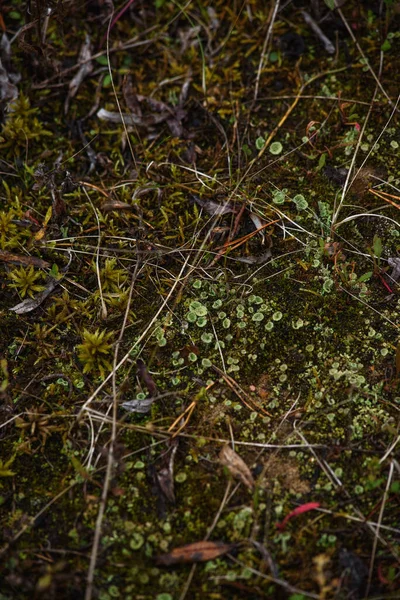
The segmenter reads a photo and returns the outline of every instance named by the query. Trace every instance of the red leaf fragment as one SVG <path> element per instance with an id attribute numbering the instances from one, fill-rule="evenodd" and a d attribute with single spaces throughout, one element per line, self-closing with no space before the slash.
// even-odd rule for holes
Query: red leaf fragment
<path id="1" fill-rule="evenodd" d="M 297 507 L 292 511 L 286 515 L 283 521 L 276 523 L 277 530 L 283 531 L 285 528 L 289 520 L 294 517 L 309 511 L 316 509 L 320 507 L 320 502 L 310 502 L 304 504 Z"/>
<path id="2" fill-rule="evenodd" d="M 157 556 L 155 559 L 156 564 L 162 566 L 170 566 L 176 564 L 180 564 L 202 562 L 215 559 L 228 553 L 235 547 L 235 544 L 229 544 L 222 542 L 204 541 L 200 541 L 173 549 L 171 552 Z"/>

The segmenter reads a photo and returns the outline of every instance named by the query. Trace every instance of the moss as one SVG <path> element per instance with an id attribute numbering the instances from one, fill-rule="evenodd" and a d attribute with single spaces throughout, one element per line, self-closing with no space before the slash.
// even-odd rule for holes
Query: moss
<path id="1" fill-rule="evenodd" d="M 0 510 L 4 543 L 11 543 L 4 556 L 4 593 L 14 598 L 36 595 L 76 599 L 84 590 L 110 445 L 112 399 L 116 393 L 118 425 L 112 472 L 95 575 L 95 592 L 99 598 L 176 598 L 189 580 L 190 564 L 167 569 L 156 566 L 155 555 L 204 538 L 217 515 L 211 539 L 237 543 L 233 561 L 225 557 L 197 565 L 187 596 L 231 598 L 248 593 L 274 598 L 288 595 L 269 578 L 276 564 L 281 580 L 308 593 L 332 596 L 345 568 L 339 560 L 344 548 L 355 557 L 371 556 L 374 540 L 364 535 L 355 519 L 374 514 L 382 499 L 388 479 L 387 462 L 380 459 L 397 437 L 399 397 L 396 363 L 400 309 L 395 284 L 388 278 L 387 259 L 399 255 L 398 210 L 369 191 L 381 179 L 398 188 L 397 124 L 385 96 L 379 95 L 370 114 L 355 166 L 369 159 L 340 206 L 342 166 L 350 164 L 375 86 L 360 60 L 349 65 L 343 49 L 334 60 L 319 51 L 318 41 L 289 5 L 274 26 L 272 42 L 278 61 L 259 62 L 269 10 L 265 3 L 251 2 L 244 11 L 220 2 L 185 6 L 159 2 L 118 20 L 111 30 L 109 60 L 122 111 L 142 115 L 142 122 L 127 130 L 133 156 L 122 124 L 100 122 L 92 111 L 94 97 L 107 109 L 116 110 L 106 54 L 100 56 L 64 112 L 66 92 L 83 39 L 82 22 L 94 45 L 104 32 L 91 4 L 75 6 L 49 20 L 45 43 L 40 25 L 21 30 L 19 48 L 13 44 L 13 68 L 22 71 L 18 100 L 5 115 L 0 144 L 2 149 L 0 211 L 2 353 L 1 399 L 6 477 L 1 477 Z M 395 91 L 398 17 L 386 2 L 384 19 L 352 1 L 341 9 L 351 24 L 357 18 L 357 34 L 372 65 L 380 59 L 382 26 L 389 30 L 381 81 L 389 95 Z M 221 440 L 231 440 L 257 480 L 254 495 L 240 485 L 224 499 L 231 476 L 218 462 Z M 307 49 L 297 67 L 276 43 L 291 22 L 305 39 Z M 373 573 L 375 595 L 396 593 L 396 574 L 390 552 L 379 557 L 380 577 Z M 50 272 L 60 284 L 33 312 L 20 315 L 8 312 L 24 296 L 36 297 Z M 295 516 L 280 533 L 274 525 L 297 505 L 318 500 L 325 511 Z M 149 413 L 128 413 L 119 405 L 134 398 L 144 399 L 158 391 Z M 395 480 L 384 513 L 384 526 L 397 528 Z M 211 216 L 192 196 L 227 207 L 232 211 Z M 170 470 L 175 502 L 160 487 L 160 476 Z M 3 14 L 10 31 L 23 22 L 23 11 Z M 113 386 L 107 381 L 115 349 L 121 362 Z M 249 539 L 265 546 L 273 562 L 265 569 L 263 557 Z M 383 530 L 389 550 L 397 542 L 391 529 Z M 65 203 L 66 212 L 57 216 L 55 199 Z M 126 43 L 138 35 L 134 58 Z M 275 222 L 255 235 L 245 237 L 266 222 Z M 134 72 L 133 90 L 124 79 Z M 321 572 L 329 589 L 320 590 Z M 253 85 L 260 73 L 257 100 Z M 321 568 L 321 553 L 331 563 Z M 278 122 L 277 133 L 264 145 Z"/>

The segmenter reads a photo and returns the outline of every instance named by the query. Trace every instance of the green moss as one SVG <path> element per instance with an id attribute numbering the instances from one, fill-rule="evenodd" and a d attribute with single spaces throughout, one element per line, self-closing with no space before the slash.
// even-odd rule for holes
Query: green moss
<path id="1" fill-rule="evenodd" d="M 366 63 L 349 64 L 343 50 L 333 59 L 319 51 L 318 42 L 289 4 L 274 25 L 272 44 L 293 25 L 307 43 L 301 62 L 302 94 L 294 65 L 281 48 L 273 48 L 279 60 L 259 66 L 269 8 L 263 3 L 250 3 L 246 11 L 207 2 L 184 7 L 162 1 L 131 19 L 120 18 L 111 30 L 109 60 L 122 112 L 141 114 L 142 122 L 125 131 L 122 124 L 100 122 L 92 112 L 94 96 L 104 108 L 116 111 L 114 98 L 105 52 L 77 90 L 65 115 L 64 101 L 84 37 L 82 22 L 93 41 L 99 37 L 99 22 L 85 5 L 75 6 L 64 18 L 58 10 L 46 28 L 29 27 L 12 50 L 13 68 L 22 72 L 18 100 L 6 114 L 0 136 L 2 181 L 0 227 L 3 345 L 1 392 L 5 459 L 0 491 L 0 524 L 10 546 L 4 556 L 4 593 L 16 598 L 42 594 L 76 599 L 84 590 L 109 452 L 113 401 L 117 408 L 116 441 L 95 576 L 98 598 L 176 598 L 186 586 L 190 566 L 156 567 L 154 557 L 177 546 L 203 540 L 218 515 L 210 540 L 238 543 L 234 563 L 224 556 L 197 566 L 187 596 L 197 600 L 207 597 L 233 598 L 236 582 L 273 599 L 283 593 L 259 564 L 262 557 L 248 539 L 266 544 L 282 580 L 306 593 L 334 594 L 343 572 L 338 553 L 343 546 L 356 556 L 371 556 L 374 540 L 364 535 L 355 519 L 373 514 L 382 499 L 388 479 L 387 462 L 380 459 L 397 438 L 399 397 L 396 364 L 400 310 L 395 283 L 388 278 L 387 259 L 399 255 L 398 210 L 368 191 L 377 184 L 390 193 L 399 186 L 395 120 L 387 126 L 392 109 L 382 94 L 375 100 L 379 109 L 370 112 L 355 168 L 367 158 L 367 171 L 352 185 L 342 205 L 339 171 L 353 156 L 374 89 L 358 85 Z M 379 60 L 382 42 L 377 32 L 387 30 L 382 79 L 386 92 L 394 98 L 398 16 L 386 2 L 382 19 L 351 1 L 342 9 L 349 22 L 357 15 L 357 36 L 372 65 Z M 221 440 L 231 441 L 256 478 L 255 492 L 231 485 L 231 476 L 218 462 Z M 36 297 L 46 283 L 45 270 L 58 275 L 59 286 L 34 311 L 18 316 L 8 310 L 24 296 Z M 275 527 L 296 505 L 318 500 L 325 511 L 299 514 L 280 532 Z M 312 559 L 322 554 L 332 562 L 324 570 L 329 591 L 318 590 Z M 154 397 L 149 414 L 127 412 L 119 407 L 124 401 Z M 384 514 L 385 526 L 397 528 L 394 480 Z M 193 202 L 193 196 L 234 211 L 210 216 L 210 205 Z M 388 581 L 393 557 L 381 555 L 380 570 Z M 115 350 L 122 365 L 108 382 Z M 57 219 L 56 199 L 65 201 L 66 217 Z M 271 225 L 249 238 L 258 219 Z M 170 476 L 175 501 L 161 489 Z M 134 73 L 134 91 L 121 84 L 129 73 Z M 138 35 L 134 58 L 125 44 Z M 393 593 L 393 584 L 381 584 L 378 594 Z M 386 529 L 387 548 L 395 548 L 395 540 Z M 188 99 L 182 86 L 190 74 Z M 35 258 L 49 265 L 39 271 Z M 262 452 L 257 444 L 274 444 Z M 264 146 L 277 123 L 276 135 Z M 57 28 L 66 19 L 62 37 Z M 259 90 L 253 90 L 259 72 Z"/>

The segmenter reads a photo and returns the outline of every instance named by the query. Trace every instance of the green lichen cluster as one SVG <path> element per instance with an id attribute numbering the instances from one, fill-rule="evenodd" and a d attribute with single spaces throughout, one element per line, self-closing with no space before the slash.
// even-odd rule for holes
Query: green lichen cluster
<path id="1" fill-rule="evenodd" d="M 349 40 L 338 44 L 336 55 L 327 54 L 291 2 L 280 8 L 266 52 L 261 53 L 271 21 L 271 5 L 251 0 L 244 7 L 218 1 L 181 5 L 171 2 L 132 4 L 109 30 L 108 51 L 101 38 L 110 19 L 105 6 L 57 4 L 48 20 L 40 3 L 6 5 L 2 14 L 12 45 L 11 61 L 2 61 L 10 73 L 21 72 L 17 100 L 2 110 L 0 216 L 0 313 L 2 328 L 0 392 L 3 454 L 0 466 L 0 523 L 2 532 L 2 600 L 34 597 L 77 599 L 84 591 L 106 472 L 110 474 L 92 597 L 170 600 L 181 596 L 187 584 L 186 598 L 237 598 L 245 594 L 269 598 L 362 597 L 365 590 L 354 586 L 356 561 L 372 569 L 371 596 L 398 596 L 398 480 L 395 459 L 399 408 L 399 294 L 388 260 L 399 256 L 398 199 L 398 121 L 393 105 L 398 93 L 396 81 L 400 34 L 396 3 L 383 2 L 380 12 L 350 0 L 340 8 L 366 57 Z M 191 565 L 159 567 L 155 556 L 206 538 L 236 544 L 233 554 L 204 562 L 191 575 Z M 221 444 L 231 443 L 251 470 L 256 485 L 249 491 L 219 459 Z M 96 55 L 90 72 L 65 102 L 87 32 Z M 280 38 L 293 30 L 307 42 L 301 60 L 286 54 Z M 97 119 L 98 107 L 115 112 L 117 97 L 122 113 L 134 115 L 134 126 Z M 276 527 L 296 506 L 317 501 L 323 508 L 291 518 L 283 531 Z M 17 314 L 13 307 L 39 299 L 50 282 L 57 287 L 31 311 Z M 355 152 L 354 174 L 363 167 L 342 200 L 343 183 Z M 125 401 L 149 400 L 149 412 L 128 412 Z M 175 501 L 161 490 L 160 478 L 173 486 Z M 116 406 L 116 439 L 111 451 L 111 417 Z M 316 4 L 327 18 L 337 17 L 322 0 Z M 363 523 L 381 520 L 379 536 Z M 391 193 L 392 205 L 370 191 Z M 378 90 L 370 67 L 383 83 Z"/>

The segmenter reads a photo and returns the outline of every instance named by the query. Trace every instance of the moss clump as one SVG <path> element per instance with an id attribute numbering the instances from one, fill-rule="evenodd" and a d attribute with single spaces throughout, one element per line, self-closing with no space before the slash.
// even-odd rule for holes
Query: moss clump
<path id="1" fill-rule="evenodd" d="M 99 373 L 101 377 L 105 377 L 105 372 L 111 370 L 111 363 L 109 357 L 112 349 L 112 345 L 109 341 L 113 334 L 104 330 L 101 331 L 98 329 L 92 333 L 88 330 L 84 330 L 83 335 L 83 342 L 77 346 L 79 360 L 83 363 L 83 372 L 85 373 L 94 372 L 95 374 Z"/>
<path id="2" fill-rule="evenodd" d="M 385 94 L 395 103 L 399 19 L 393 3 L 385 2 L 377 13 L 352 0 L 341 9 L 367 59 L 349 61 L 343 45 L 332 58 L 288 2 L 273 23 L 267 3 L 257 0 L 241 5 L 207 1 L 181 6 L 173 2 L 135 3 L 110 26 L 107 53 L 100 40 L 108 27 L 107 3 L 56 4 L 49 16 L 34 2 L 32 15 L 18 5 L 2 12 L 9 40 L 18 33 L 18 42 L 2 49 L 2 66 L 20 96 L 3 115 L 1 132 L 0 255 L 2 342 L 0 405 L 4 454 L 0 494 L 0 522 L 3 538 L 2 594 L 10 598 L 39 597 L 75 599 L 84 591 L 104 491 L 108 486 L 94 576 L 93 597 L 151 600 L 180 597 L 190 581 L 186 597 L 229 599 L 243 591 L 273 599 L 296 593 L 324 597 L 368 596 L 363 575 L 376 549 L 373 531 L 360 529 L 387 497 L 379 534 L 385 546 L 373 566 L 369 595 L 380 597 L 397 594 L 396 545 L 398 487 L 391 464 L 398 435 L 398 289 L 388 265 L 399 255 L 398 209 L 380 196 L 400 187 L 396 115 Z M 154 556 L 206 538 L 236 544 L 233 556 L 199 563 L 189 582 L 190 565 L 160 568 Z M 221 445 L 230 442 L 251 471 L 256 483 L 254 493 L 235 485 L 218 460 Z M 32 312 L 17 315 L 9 311 L 23 296 L 35 298 L 46 284 L 45 272 L 57 280 L 57 287 Z M 97 108 L 117 112 L 115 90 L 126 123 L 99 120 Z M 301 56 L 291 54 L 289 22 L 304 43 Z M 286 515 L 311 501 L 323 508 L 296 514 L 278 531 Z M 133 397 L 146 402 L 148 413 L 126 411 Z M 86 32 L 96 58 L 80 59 Z M 270 25 L 272 50 L 259 56 Z M 324 23 L 334 17 L 324 2 L 318 3 Z M 368 72 L 380 64 L 381 91 Z M 113 352 L 118 354 L 118 369 L 111 379 Z"/>

